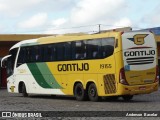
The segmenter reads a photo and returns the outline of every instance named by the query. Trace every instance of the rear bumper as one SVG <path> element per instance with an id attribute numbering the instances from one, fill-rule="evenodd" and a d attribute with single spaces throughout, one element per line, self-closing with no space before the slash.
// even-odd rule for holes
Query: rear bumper
<path id="1" fill-rule="evenodd" d="M 119 84 L 117 91 L 117 95 L 129 95 L 144 94 L 148 94 L 158 90 L 159 84 L 157 81 L 156 83 L 143 85 L 130 86 Z"/>

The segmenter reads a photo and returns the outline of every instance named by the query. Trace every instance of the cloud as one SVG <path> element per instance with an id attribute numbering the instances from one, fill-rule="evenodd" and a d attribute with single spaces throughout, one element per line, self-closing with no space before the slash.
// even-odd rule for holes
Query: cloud
<path id="1" fill-rule="evenodd" d="M 2 3 L 0 3 L 0 12 L 2 12 L 6 10 L 7 9 L 7 5 Z"/>
<path id="2" fill-rule="evenodd" d="M 63 18 L 59 18 L 55 20 L 54 20 L 51 22 L 53 26 L 56 26 L 57 27 L 62 25 L 67 22 L 67 19 Z"/>
<path id="3" fill-rule="evenodd" d="M 126 17 L 125 17 L 123 18 L 122 18 L 118 21 L 114 23 L 114 27 L 124 27 L 127 26 L 125 27 L 132 26 L 132 23 L 130 19 Z"/>
<path id="4" fill-rule="evenodd" d="M 73 9 L 71 15 L 71 20 L 73 23 L 80 24 L 87 24 L 91 22 L 93 23 L 97 22 L 102 21 L 104 22 L 106 19 L 106 23 L 108 20 L 109 22 L 113 20 L 112 18 L 116 18 L 118 15 L 119 11 L 124 10 L 125 1 L 123 0 L 116 0 L 116 2 L 112 0 L 81 0 Z"/>
<path id="5" fill-rule="evenodd" d="M 0 14 L 1 16 L 10 17 L 17 17 L 21 15 L 23 16 L 25 15 L 34 13 L 34 14 L 38 12 L 48 12 L 53 13 L 57 11 L 57 12 L 62 11 L 65 9 L 69 9 L 72 5 L 72 0 L 14 0 L 14 2 L 12 2 L 9 0 L 0 0 Z"/>
<path id="6" fill-rule="evenodd" d="M 148 0 L 148 1 L 142 1 L 143 5 L 144 3 L 145 2 L 145 7 L 137 9 L 139 10 L 138 13 L 140 15 L 138 20 L 137 18 L 137 21 L 134 21 L 135 26 L 139 29 L 143 29 L 155 27 L 159 27 L 160 25 L 160 21 L 159 23 L 160 19 L 160 17 L 159 13 L 160 9 L 159 5 L 160 7 L 160 2 L 159 0 L 155 0 L 154 2 Z M 139 8 L 141 6 L 140 4 Z M 144 11 L 146 12 L 141 12 Z"/>
<path id="7" fill-rule="evenodd" d="M 55 26 L 52 30 L 52 34 L 54 30 L 55 34 L 56 33 L 64 32 L 66 30 L 66 33 L 71 32 L 87 32 L 98 31 L 98 24 L 105 24 L 109 25 L 113 27 L 118 26 L 127 26 L 131 25 L 131 21 L 126 17 L 123 18 L 121 13 L 123 10 L 123 14 L 127 13 L 125 11 L 127 8 L 127 4 L 126 6 L 125 0 L 117 0 L 116 2 L 112 0 L 80 0 L 82 1 L 78 1 L 72 9 L 70 15 L 67 19 L 65 17 L 65 21 L 63 18 L 55 20 L 53 22 L 56 27 Z M 69 27 L 73 29 L 58 30 L 55 30 L 58 28 L 65 28 Z M 85 27 L 80 27 L 76 29 L 75 26 L 87 26 Z M 105 29 L 110 28 L 112 27 L 103 27 Z M 57 24 L 59 25 L 56 25 Z"/>
<path id="8" fill-rule="evenodd" d="M 156 8 L 151 11 L 147 14 L 143 16 L 140 22 L 143 23 L 145 23 L 146 26 L 151 27 L 156 27 L 160 26 L 160 18 L 159 14 L 160 8 L 159 9 L 160 4 L 158 4 Z"/>
<path id="9" fill-rule="evenodd" d="M 131 21 L 130 19 L 126 17 L 122 17 L 122 12 L 124 16 L 126 13 L 127 6 L 125 0 L 117 0 L 116 2 L 112 0 L 80 0 L 82 1 L 77 1 L 77 2 L 73 7 L 68 17 L 66 18 L 60 18 L 52 21 L 52 23 L 53 27 L 51 29 L 47 29 L 46 33 L 54 33 L 58 34 L 62 33 L 66 33 L 85 32 L 93 32 L 98 31 L 98 24 L 103 24 L 110 25 L 107 27 L 101 26 L 103 30 L 104 29 L 109 29 L 115 27 L 120 26 L 124 27 L 132 25 Z M 62 28 L 72 28 L 70 29 L 60 29 Z M 78 26 L 87 26 L 85 27 L 79 27 L 78 29 Z"/>
<path id="10" fill-rule="evenodd" d="M 94 31 L 98 31 L 98 27 L 96 24 L 103 24 L 112 25 L 122 24 L 122 20 L 121 22 L 119 21 L 123 18 L 121 13 L 125 14 L 126 12 L 127 7 L 126 2 L 125 0 L 117 0 L 116 2 L 112 0 L 57 0 L 46 0 L 33 0 L 29 0 L 25 1 L 19 0 L 15 0 L 11 4 L 10 0 L 1 0 L 0 5 L 0 16 L 4 18 L 4 21 L 1 22 L 5 23 L 5 18 L 9 19 L 11 17 L 15 18 L 11 21 L 13 22 L 9 24 L 14 26 L 12 27 L 18 26 L 19 30 L 17 28 L 16 31 L 20 31 L 20 32 L 24 31 L 28 31 L 24 29 L 30 29 L 30 31 L 35 31 L 44 32 L 48 31 L 61 33 L 59 32 L 81 32 Z M 73 28 L 73 27 L 77 27 L 79 26 L 88 26 L 88 27 Z M 62 28 L 71 28 L 73 29 L 67 29 L 59 30 Z M 95 25 L 97 26 L 89 26 L 90 25 Z M 125 27 L 125 22 L 123 24 Z M 13 25 L 13 24 L 17 24 L 18 25 Z M 39 27 L 39 30 L 36 28 Z M 128 22 L 126 25 L 128 26 Z"/>
<path id="11" fill-rule="evenodd" d="M 98 31 L 98 24 L 101 24 L 101 30 L 124 26 L 124 27 L 128 26 L 133 27 L 133 26 L 140 27 L 142 24 L 146 26 L 153 26 L 159 25 L 160 17 L 158 16 L 160 9 L 158 3 L 156 8 L 154 10 L 155 5 L 146 11 L 148 7 L 144 5 L 143 9 L 139 10 L 141 8 L 136 4 L 143 4 L 144 0 L 141 3 L 137 0 L 135 2 L 131 2 L 126 0 L 115 0 L 117 1 L 109 0 L 46 0 L 25 0 L 27 1 L 19 0 L 15 0 L 12 2 L 9 0 L 0 0 L 0 9 L 1 23 L 8 27 L 8 29 L 12 32 L 16 31 L 21 32 L 25 31 L 29 31 L 25 29 L 29 29 L 34 32 L 39 33 L 49 32 L 56 33 L 80 32 L 85 32 Z M 145 2 L 145 5 L 150 3 L 155 4 L 155 2 Z M 85 27 L 78 27 L 80 26 L 87 26 Z M 65 28 L 71 28 L 69 29 L 63 29 Z"/>
<path id="12" fill-rule="evenodd" d="M 1 0 L 0 5 L 0 14 L 4 16 L 11 17 L 15 17 L 20 15 L 25 11 L 29 11 L 29 7 L 30 8 L 32 9 L 34 5 L 35 6 L 38 5 L 45 0 L 24 0 L 26 1 L 20 0 L 14 0 L 14 2 L 12 2 L 9 0 Z"/>
<path id="13" fill-rule="evenodd" d="M 45 13 L 39 13 L 26 20 L 21 22 L 21 23 L 18 24 L 19 28 L 26 28 L 26 29 L 30 28 L 34 28 L 39 27 L 45 24 L 47 20 L 47 14 Z"/>
<path id="14" fill-rule="evenodd" d="M 64 18 L 59 18 L 54 20 L 53 21 L 52 19 L 51 24 L 49 28 L 47 28 L 47 31 L 46 29 L 44 33 L 47 34 L 60 34 L 65 33 L 66 29 L 62 26 L 66 26 L 66 25 L 68 21 L 68 19 Z"/>

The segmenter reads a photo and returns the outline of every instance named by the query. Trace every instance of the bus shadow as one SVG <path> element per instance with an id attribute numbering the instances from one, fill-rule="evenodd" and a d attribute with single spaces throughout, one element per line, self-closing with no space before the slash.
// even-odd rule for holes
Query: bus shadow
<path id="1" fill-rule="evenodd" d="M 53 95 L 49 96 L 41 95 L 33 95 L 29 96 L 29 98 L 40 99 L 54 99 L 57 100 L 55 99 L 60 100 L 77 100 L 72 96 L 61 96 Z"/>
<path id="2" fill-rule="evenodd" d="M 145 103 L 149 102 L 148 103 L 153 101 L 151 101 L 147 100 L 149 101 L 145 100 L 138 100 L 134 99 L 132 100 L 126 101 L 121 98 L 120 98 L 116 100 L 114 100 L 109 98 L 107 99 L 108 98 L 104 99 L 103 98 L 102 102 L 108 102 L 121 103 Z"/>
<path id="3" fill-rule="evenodd" d="M 67 96 L 53 95 L 29 95 L 28 97 L 18 96 L 11 96 L 14 97 L 19 97 L 23 98 L 27 99 L 25 98 L 38 99 L 48 99 L 53 100 L 51 99 L 56 100 L 68 100 L 77 101 L 75 97 L 71 96 Z M 132 100 L 128 101 L 123 100 L 122 98 L 114 99 L 107 97 L 108 98 L 103 98 L 98 101 L 98 102 L 102 102 L 117 103 L 148 103 L 153 101 L 147 100 L 143 99 L 145 100 L 140 100 L 137 98 L 134 99 L 134 97 Z M 88 100 L 84 100 L 86 101 L 79 101 L 82 102 L 92 102 Z"/>

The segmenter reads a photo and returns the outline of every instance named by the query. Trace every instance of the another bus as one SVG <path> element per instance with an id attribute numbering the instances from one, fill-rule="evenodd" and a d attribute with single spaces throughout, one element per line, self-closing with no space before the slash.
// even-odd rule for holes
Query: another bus
<path id="1" fill-rule="evenodd" d="M 26 97 L 29 94 L 39 94 L 62 95 L 73 95 L 76 99 L 80 101 L 88 99 L 92 101 L 98 101 L 99 98 L 108 96 L 113 97 L 121 97 L 125 100 L 131 100 L 134 95 L 143 94 L 148 94 L 158 90 L 158 78 L 157 51 L 157 47 L 155 39 L 153 34 L 149 32 L 128 32 L 124 33 L 120 32 L 108 32 L 104 33 L 87 35 L 53 36 L 29 40 L 25 40 L 18 43 L 13 46 L 10 50 L 8 55 L 2 59 L 2 65 L 6 65 L 8 78 L 7 79 L 7 84 L 8 92 L 15 93 L 22 93 L 22 95 Z"/>

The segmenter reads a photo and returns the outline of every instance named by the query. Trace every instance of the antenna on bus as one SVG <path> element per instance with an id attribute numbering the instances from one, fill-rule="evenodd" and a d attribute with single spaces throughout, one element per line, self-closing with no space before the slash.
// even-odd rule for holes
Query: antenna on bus
<path id="1" fill-rule="evenodd" d="M 101 28 L 100 30 L 101 24 L 98 24 L 99 29 L 99 33 L 101 32 Z"/>

